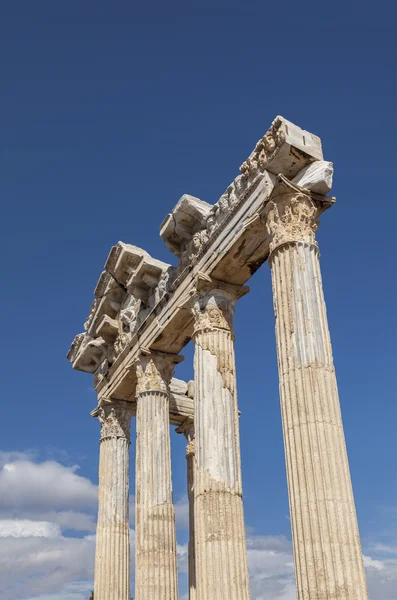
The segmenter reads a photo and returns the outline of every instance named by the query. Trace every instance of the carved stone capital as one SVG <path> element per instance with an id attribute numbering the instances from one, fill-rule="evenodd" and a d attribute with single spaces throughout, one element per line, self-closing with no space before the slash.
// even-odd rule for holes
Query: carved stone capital
<path id="1" fill-rule="evenodd" d="M 321 211 L 314 201 L 308 196 L 298 192 L 279 195 L 267 204 L 264 215 L 267 231 L 271 239 L 270 246 L 270 254 L 278 247 L 284 244 L 292 242 L 298 242 L 316 245 L 315 237 L 315 233 L 319 225 L 318 217 Z"/>
<path id="2" fill-rule="evenodd" d="M 195 322 L 194 335 L 200 331 L 207 331 L 219 329 L 233 332 L 233 318 L 235 303 L 242 296 L 250 290 L 247 286 L 238 286 L 215 280 L 199 272 L 196 281 L 196 289 L 191 299 L 192 310 Z"/>
<path id="3" fill-rule="evenodd" d="M 91 414 L 93 417 L 97 417 L 101 425 L 101 436 L 100 441 L 111 438 L 124 438 L 130 441 L 130 425 L 133 412 L 133 405 L 127 402 L 119 401 L 112 401 L 96 408 Z"/>
<path id="4" fill-rule="evenodd" d="M 195 454 L 195 434 L 194 421 L 192 417 L 188 417 L 176 430 L 177 434 L 182 434 L 185 436 L 188 443 L 186 447 L 186 455 Z"/>
<path id="5" fill-rule="evenodd" d="M 168 393 L 171 380 L 173 376 L 175 365 L 183 360 L 182 356 L 173 354 L 169 354 L 161 352 L 148 352 L 140 355 L 135 364 L 136 368 L 137 381 L 136 394 L 148 391 L 158 391 Z"/>

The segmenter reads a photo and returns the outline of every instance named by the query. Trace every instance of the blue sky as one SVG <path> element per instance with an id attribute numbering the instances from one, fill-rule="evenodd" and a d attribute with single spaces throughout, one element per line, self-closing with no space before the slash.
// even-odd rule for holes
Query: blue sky
<path id="1" fill-rule="evenodd" d="M 2 333 L 1 357 L 2 417 L 0 424 L 0 597 L 5 600 L 85 600 L 91 590 L 99 426 L 88 414 L 97 403 L 90 375 L 72 371 L 64 355 L 88 313 L 95 284 L 111 246 L 120 239 L 144 248 L 157 258 L 173 263 L 174 259 L 158 236 L 159 224 L 184 192 L 214 203 L 238 173 L 238 168 L 278 113 L 322 138 L 325 158 L 334 162 L 336 205 L 322 216 L 318 237 L 325 291 L 355 495 L 372 600 L 391 600 L 397 596 L 396 413 L 396 183 L 396 30 L 393 3 L 338 2 L 325 3 L 201 2 L 153 2 L 145 8 L 132 2 L 17 0 L 0 6 L 0 77 L 1 81 L 0 192 L 3 228 L 1 239 L 3 293 L 1 297 Z M 241 425 L 242 461 L 253 600 L 294 598 L 287 496 L 280 418 L 270 270 L 266 264 L 251 278 L 251 293 L 239 301 L 236 312 L 236 354 Z M 186 567 L 186 520 L 184 439 L 172 433 L 174 490 L 178 508 L 178 534 L 181 571 Z M 191 344 L 175 375 L 188 380 L 193 377 Z M 186 574 L 181 573 L 181 596 L 186 592 Z"/>

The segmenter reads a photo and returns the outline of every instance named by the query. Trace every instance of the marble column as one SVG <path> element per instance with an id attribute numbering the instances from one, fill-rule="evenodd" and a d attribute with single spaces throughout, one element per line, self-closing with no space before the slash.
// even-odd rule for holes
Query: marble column
<path id="1" fill-rule="evenodd" d="M 130 427 L 132 408 L 128 402 L 114 401 L 105 404 L 94 410 L 91 414 L 99 419 L 101 427 L 99 472 L 98 507 L 98 516 L 96 540 L 95 570 L 94 591 L 95 600 L 130 600 L 130 540 L 129 517 L 129 461 Z"/>
<path id="2" fill-rule="evenodd" d="M 265 210 L 266 225 L 270 238 L 270 259 L 275 313 L 280 392 L 293 544 L 298 600 L 363 600 L 368 599 L 361 547 L 343 428 L 319 263 L 319 253 L 315 237 L 319 214 L 323 211 L 321 198 L 295 192 L 278 196 L 268 204 Z"/>
<path id="3" fill-rule="evenodd" d="M 197 290 L 192 302 L 195 325 L 193 337 L 195 344 L 194 368 L 195 376 L 195 439 L 196 461 L 194 488 L 195 547 L 196 567 L 196 600 L 218 600 L 223 599 L 248 600 L 250 595 L 242 497 L 242 488 L 238 415 L 234 350 L 233 316 L 235 301 L 249 289 L 217 282 L 201 274 L 197 281 Z"/>
<path id="4" fill-rule="evenodd" d="M 151 353 L 140 357 L 136 364 L 137 375 L 136 454 L 136 545 L 135 600 L 177 600 L 178 596 L 175 516 L 173 504 L 170 447 L 169 402 L 169 386 L 173 373 L 175 363 L 180 362 L 183 357 L 162 353 Z"/>
<path id="5" fill-rule="evenodd" d="M 195 530 L 194 507 L 194 490 L 195 456 L 195 444 L 194 421 L 192 418 L 188 417 L 184 423 L 177 429 L 177 433 L 183 433 L 187 440 L 186 452 L 187 468 L 187 490 L 189 506 L 189 531 L 188 554 L 188 572 L 189 594 L 189 600 L 196 600 L 196 576 L 195 553 Z"/>

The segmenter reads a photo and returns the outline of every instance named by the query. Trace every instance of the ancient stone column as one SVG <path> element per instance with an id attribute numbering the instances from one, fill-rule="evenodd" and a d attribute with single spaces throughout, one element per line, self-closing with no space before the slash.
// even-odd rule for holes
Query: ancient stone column
<path id="1" fill-rule="evenodd" d="M 137 431 L 136 450 L 136 545 L 135 600 L 177 600 L 178 596 L 175 517 L 172 493 L 169 422 L 169 386 L 173 373 L 175 363 L 180 362 L 183 357 L 162 353 L 151 353 L 140 357 L 136 364 L 137 374 L 137 403 L 136 426 Z"/>
<path id="2" fill-rule="evenodd" d="M 101 425 L 98 502 L 98 520 L 97 524 L 94 591 L 95 600 L 130 600 L 130 540 L 129 517 L 129 460 L 130 426 L 132 411 L 131 406 L 128 402 L 115 401 L 103 405 L 93 411 L 92 415 L 98 417 Z"/>
<path id="3" fill-rule="evenodd" d="M 196 462 L 194 489 L 195 546 L 197 600 L 249 600 L 249 586 L 243 508 L 238 415 L 234 350 L 233 315 L 235 301 L 249 289 L 213 281 L 202 275 L 197 280 L 197 294 L 192 298 L 195 323 L 193 338 L 195 343 L 194 369 L 195 375 L 195 440 Z"/>
<path id="4" fill-rule="evenodd" d="M 196 576 L 195 553 L 195 530 L 194 505 L 195 447 L 194 419 L 188 417 L 185 422 L 177 429 L 177 433 L 183 433 L 188 441 L 186 448 L 187 472 L 187 488 L 189 507 L 189 531 L 188 554 L 188 571 L 189 593 L 189 600 L 196 600 Z"/>
<path id="5" fill-rule="evenodd" d="M 281 405 L 298 600 L 364 600 L 368 597 L 357 521 L 345 442 L 319 263 L 319 253 L 315 237 L 319 214 L 324 210 L 321 200 L 297 192 L 280 195 L 270 202 L 264 212 L 270 238 L 270 260 L 274 300 Z"/>

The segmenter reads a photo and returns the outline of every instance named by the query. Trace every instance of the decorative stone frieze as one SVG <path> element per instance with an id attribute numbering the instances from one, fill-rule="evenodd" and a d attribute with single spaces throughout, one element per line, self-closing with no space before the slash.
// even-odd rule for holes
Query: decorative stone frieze
<path id="1" fill-rule="evenodd" d="M 249 157 L 240 167 L 241 172 L 248 178 L 253 178 L 260 172 L 267 170 L 277 175 L 281 173 L 291 179 L 297 175 L 305 166 L 317 160 L 323 160 L 323 156 L 320 138 L 296 126 L 279 115 L 273 122 L 269 130 L 257 144 L 254 150 Z"/>

